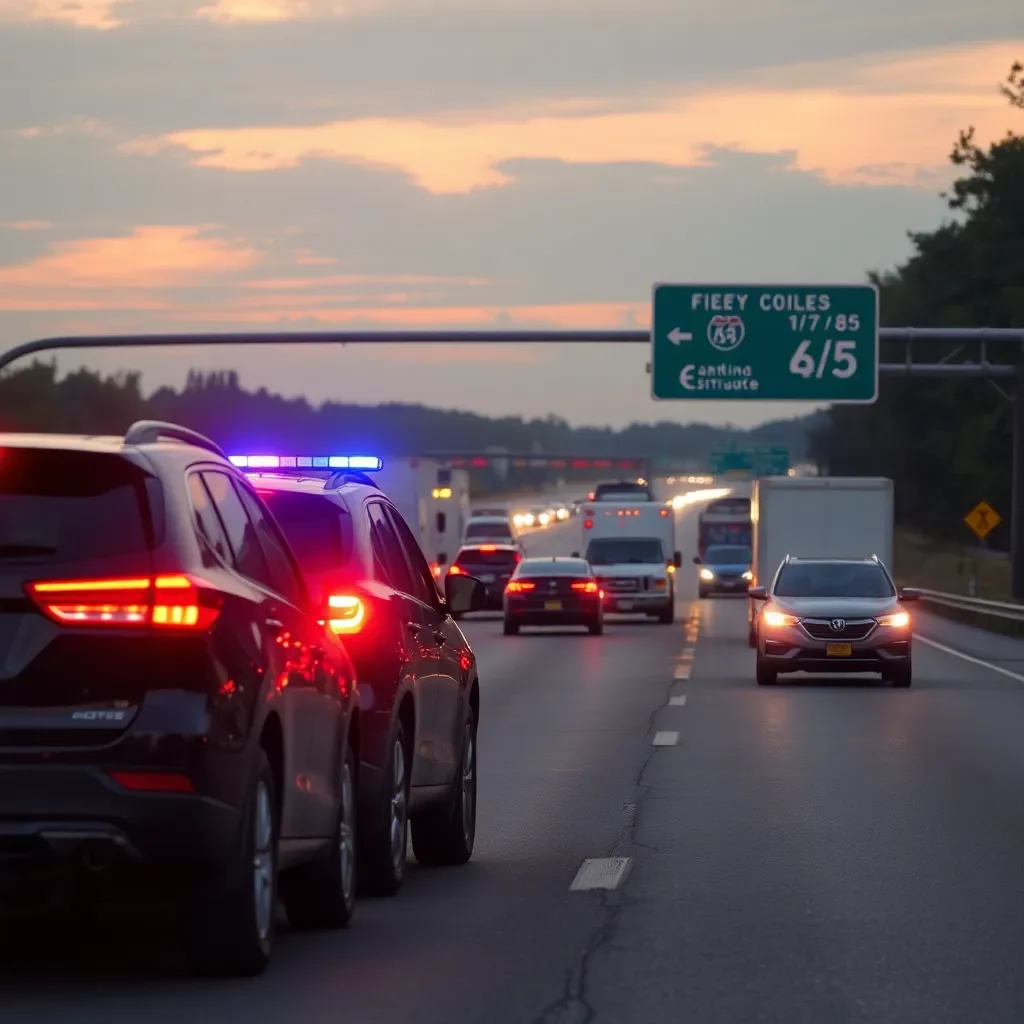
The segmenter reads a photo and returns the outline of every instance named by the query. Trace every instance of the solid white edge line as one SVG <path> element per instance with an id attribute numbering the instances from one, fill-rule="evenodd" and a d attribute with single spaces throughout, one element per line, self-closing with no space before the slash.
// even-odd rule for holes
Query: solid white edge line
<path id="1" fill-rule="evenodd" d="M 689 666 L 681 666 L 674 672 L 674 680 L 689 680 L 691 677 Z"/>
<path id="2" fill-rule="evenodd" d="M 652 745 L 657 746 L 674 746 L 678 744 L 679 736 L 679 731 L 659 731 L 655 733 L 652 741 Z"/>
<path id="3" fill-rule="evenodd" d="M 623 882 L 630 869 L 632 861 L 630 857 L 609 857 L 607 858 L 587 858 L 582 864 L 569 887 L 570 891 L 588 891 L 599 889 L 611 891 L 617 889 Z"/>
<path id="4" fill-rule="evenodd" d="M 686 703 L 686 695 L 672 696 L 668 702 L 670 706 L 684 706 Z"/>
<path id="5" fill-rule="evenodd" d="M 1018 681 L 1024 683 L 1024 675 L 983 660 L 923 636 L 915 633 L 913 636 L 914 640 L 922 642 L 930 646 L 971 663 L 988 669 Z"/>

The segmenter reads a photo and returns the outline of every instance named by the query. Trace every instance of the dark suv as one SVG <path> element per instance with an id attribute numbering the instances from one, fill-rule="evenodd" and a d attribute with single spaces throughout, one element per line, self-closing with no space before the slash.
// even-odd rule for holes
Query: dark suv
<path id="1" fill-rule="evenodd" d="M 486 593 L 484 605 L 485 610 L 502 610 L 506 586 L 523 557 L 517 544 L 467 544 L 461 548 L 448 572 L 449 575 L 467 575 L 476 577 L 484 584 Z"/>
<path id="2" fill-rule="evenodd" d="M 345 463 L 349 457 L 231 456 L 245 469 L 292 545 L 314 593 L 329 609 L 330 626 L 344 638 L 358 677 L 359 734 L 358 794 L 361 880 L 366 890 L 380 896 L 398 892 L 404 877 L 410 819 L 414 854 L 421 864 L 465 864 L 473 853 L 476 822 L 476 742 L 481 699 L 474 654 L 453 617 L 483 606 L 484 586 L 471 575 L 447 575 L 442 597 L 417 540 L 391 501 L 364 473 L 345 470 L 317 473 L 318 465 Z M 368 468 L 366 459 L 353 457 L 351 462 Z"/>
<path id="3" fill-rule="evenodd" d="M 131 880 L 182 882 L 190 953 L 203 971 L 252 974 L 263 970 L 271 954 L 278 875 L 291 923 L 300 927 L 341 927 L 349 921 L 354 903 L 354 791 L 359 723 L 354 706 L 354 668 L 340 642 L 322 624 L 286 540 L 251 487 L 212 441 L 176 425 L 140 421 L 122 437 L 0 435 L 0 874 L 7 911 L 106 895 Z"/>

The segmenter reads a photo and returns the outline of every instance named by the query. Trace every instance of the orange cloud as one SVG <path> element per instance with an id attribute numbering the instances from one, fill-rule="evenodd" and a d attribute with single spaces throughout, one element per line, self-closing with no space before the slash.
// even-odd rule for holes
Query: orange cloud
<path id="1" fill-rule="evenodd" d="M 24 220 L 10 222 L 0 223 L 0 229 L 23 232 L 40 231 L 47 230 L 52 226 L 49 222 L 40 220 Z"/>
<path id="2" fill-rule="evenodd" d="M 131 4 L 135 0 L 0 0 L 0 20 L 35 21 L 63 21 L 80 28 L 99 29 L 110 29 L 118 27 L 122 22 L 114 15 L 115 8 Z"/>
<path id="3" fill-rule="evenodd" d="M 652 103 L 647 110 L 618 113 L 584 112 L 569 117 L 562 107 L 531 115 L 496 111 L 440 117 L 429 120 L 370 118 L 310 126 L 286 126 L 186 131 L 125 144 L 128 151 L 152 153 L 172 145 L 190 151 L 196 164 L 236 171 L 266 171 L 295 166 L 309 157 L 328 157 L 403 171 L 423 188 L 437 194 L 465 193 L 474 189 L 507 185 L 512 178 L 500 165 L 518 159 L 557 160 L 572 163 L 648 162 L 675 167 L 700 166 L 709 146 L 767 153 L 794 151 L 793 166 L 842 184 L 920 184 L 946 172 L 945 155 L 959 127 L 973 123 L 985 139 L 1002 135 L 1008 124 L 1006 101 L 997 94 L 994 81 L 1024 48 L 1024 42 L 908 55 L 890 59 L 790 69 L 791 84 L 781 72 L 734 88 L 720 88 Z"/>
<path id="4" fill-rule="evenodd" d="M 253 267 L 259 260 L 254 250 L 208 235 L 209 226 L 140 226 L 127 236 L 86 239 L 55 244 L 47 254 L 22 264 L 0 266 L 0 310 L 79 309 L 126 308 L 137 308 L 140 301 L 148 308 L 160 308 L 165 304 L 155 297 L 136 294 L 205 283 Z M 116 293 L 127 291 L 127 296 Z"/>
<path id="5" fill-rule="evenodd" d="M 487 279 L 467 277 L 452 277 L 425 275 L 368 275 L 348 274 L 310 277 L 257 278 L 244 282 L 245 288 L 276 292 L 292 290 L 335 288 L 345 288 L 355 285 L 423 285 L 478 286 L 488 283 Z"/>

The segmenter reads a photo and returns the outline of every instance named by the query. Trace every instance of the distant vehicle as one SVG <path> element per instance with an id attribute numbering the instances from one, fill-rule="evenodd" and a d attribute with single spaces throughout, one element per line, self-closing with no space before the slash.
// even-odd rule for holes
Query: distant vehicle
<path id="1" fill-rule="evenodd" d="M 95 887 L 138 880 L 165 886 L 183 877 L 193 879 L 181 897 L 190 957 L 202 972 L 258 975 L 271 959 L 278 880 L 293 927 L 345 927 L 353 913 L 354 887 L 356 671 L 340 640 L 324 626 L 326 608 L 310 593 L 288 542 L 251 485 L 212 441 L 180 426 L 143 420 L 121 437 L 0 435 L 0 644 L 5 666 L 0 695 L 0 828 L 9 897 L 29 903 L 35 893 L 55 905 L 71 886 L 86 897 Z"/>
<path id="2" fill-rule="evenodd" d="M 548 558 L 527 558 L 520 562 L 506 587 L 504 597 L 504 631 L 507 636 L 517 634 L 522 626 L 580 625 L 586 627 L 591 634 L 600 635 L 603 631 L 603 611 L 600 587 L 591 567 L 585 560 L 578 558 L 552 557 Z"/>
<path id="3" fill-rule="evenodd" d="M 708 548 L 712 546 L 752 546 L 752 529 L 750 511 L 751 504 L 750 499 L 741 497 L 725 497 L 710 502 L 700 513 L 698 519 L 698 557 L 703 558 Z"/>
<path id="4" fill-rule="evenodd" d="M 506 585 L 524 556 L 516 544 L 474 544 L 461 547 L 448 573 L 456 575 L 468 575 L 480 580 L 486 589 L 486 595 L 481 610 L 498 610 L 503 608 L 503 597 Z"/>
<path id="5" fill-rule="evenodd" d="M 470 518 L 466 525 L 462 539 L 462 544 L 478 543 L 516 544 L 518 540 L 518 534 L 515 528 L 506 515 L 477 514 Z"/>
<path id="6" fill-rule="evenodd" d="M 912 622 L 902 603 L 915 601 L 919 595 L 914 589 L 898 590 L 880 559 L 807 559 L 786 557 L 769 587 L 752 587 L 750 597 L 761 605 L 754 624 L 757 651 L 756 678 L 758 685 L 774 685 L 779 674 L 795 672 L 824 673 L 875 672 L 899 688 L 912 685 Z"/>
<path id="7" fill-rule="evenodd" d="M 596 487 L 591 500 L 596 501 L 656 501 L 652 488 L 645 481 L 635 480 L 633 481 L 618 481 L 601 483 Z"/>
<path id="8" fill-rule="evenodd" d="M 507 520 L 509 516 L 507 508 L 489 507 L 482 507 L 471 510 L 471 518 L 492 517 L 502 518 Z"/>
<path id="9" fill-rule="evenodd" d="M 535 527 L 545 527 L 555 520 L 551 510 L 545 507 L 537 507 L 530 510 L 528 514 L 530 522 L 526 524 Z"/>
<path id="10" fill-rule="evenodd" d="M 581 516 L 579 544 L 584 556 L 593 567 L 605 596 L 604 602 L 607 613 L 644 614 L 657 618 L 660 624 L 672 624 L 675 614 L 675 573 L 681 565 L 681 553 L 675 550 L 675 515 L 671 509 L 661 503 L 608 501 L 584 505 Z"/>
<path id="11" fill-rule="evenodd" d="M 476 815 L 475 773 L 480 692 L 475 655 L 454 619 L 483 605 L 484 585 L 470 575 L 445 575 L 443 596 L 415 537 L 393 503 L 365 473 L 341 469 L 323 478 L 311 470 L 261 465 L 246 470 L 292 544 L 332 631 L 343 637 L 357 672 L 360 700 L 357 785 L 359 869 L 365 889 L 386 897 L 398 891 L 405 876 L 407 838 L 411 823 L 413 852 L 422 865 L 451 865 L 467 863 L 473 853 Z M 245 469 L 246 456 L 236 458 Z"/>
<path id="12" fill-rule="evenodd" d="M 751 570 L 752 552 L 749 546 L 715 545 L 707 548 L 703 557 L 698 556 L 694 558 L 694 563 L 702 567 L 698 570 L 698 594 L 701 599 L 717 593 L 745 593 L 750 586 L 753 575 Z"/>
<path id="13" fill-rule="evenodd" d="M 892 481 L 884 478 L 830 477 L 768 477 L 755 480 L 750 494 L 758 515 L 753 537 L 752 586 L 764 585 L 770 581 L 786 555 L 803 558 L 839 558 L 862 559 L 875 553 L 885 566 L 893 562 L 894 494 Z M 749 644 L 755 646 L 754 621 L 757 604 L 748 602 Z"/>

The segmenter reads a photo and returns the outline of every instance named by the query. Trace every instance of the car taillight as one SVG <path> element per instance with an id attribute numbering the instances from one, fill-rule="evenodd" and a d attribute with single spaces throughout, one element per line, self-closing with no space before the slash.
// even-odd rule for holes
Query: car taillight
<path id="1" fill-rule="evenodd" d="M 47 616 L 64 625 L 133 627 L 152 627 L 160 629 L 206 631 L 212 624 L 220 612 L 221 598 L 216 591 L 186 575 L 162 575 L 154 577 L 142 577 L 32 582 L 26 585 L 30 596 Z"/>
<path id="2" fill-rule="evenodd" d="M 593 528 L 594 524 L 593 519 L 586 519 L 583 524 L 585 529 L 589 530 Z"/>
<path id="3" fill-rule="evenodd" d="M 328 599 L 328 626 L 336 634 L 353 634 L 359 632 L 365 624 L 367 617 L 367 607 L 359 597 L 352 595 L 330 595 Z"/>
<path id="4" fill-rule="evenodd" d="M 506 591 L 510 593 L 520 593 L 530 591 L 534 589 L 536 585 L 533 581 L 526 581 L 512 580 L 507 584 Z"/>
<path id="5" fill-rule="evenodd" d="M 598 593 L 598 585 L 596 581 L 592 580 L 586 581 L 576 581 L 572 582 L 571 587 L 574 590 L 581 591 L 585 593 Z"/>
<path id="6" fill-rule="evenodd" d="M 431 563 L 431 572 L 434 577 L 440 577 L 441 573 L 441 566 L 437 563 Z"/>
<path id="7" fill-rule="evenodd" d="M 453 565 L 449 568 L 448 573 L 450 575 L 462 575 L 466 574 L 464 569 L 458 565 Z"/>
<path id="8" fill-rule="evenodd" d="M 193 782 L 188 776 L 178 773 L 138 771 L 109 771 L 109 777 L 125 789 L 136 792 L 179 794 L 191 794 L 195 792 Z"/>
<path id="9" fill-rule="evenodd" d="M 496 545 L 483 545 L 478 549 L 482 552 L 495 552 L 497 549 Z"/>

